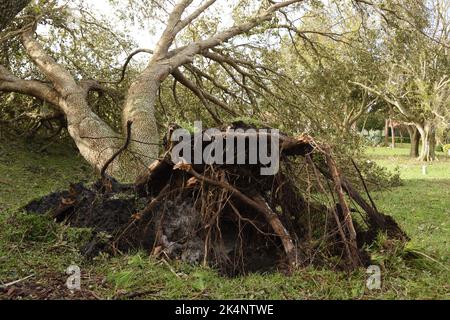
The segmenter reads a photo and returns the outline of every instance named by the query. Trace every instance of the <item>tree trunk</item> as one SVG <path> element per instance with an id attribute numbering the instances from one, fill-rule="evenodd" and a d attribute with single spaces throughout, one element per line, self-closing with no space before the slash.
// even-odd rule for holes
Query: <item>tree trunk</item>
<path id="1" fill-rule="evenodd" d="M 419 155 L 419 150 L 420 134 L 417 128 L 412 126 L 409 126 L 407 127 L 410 138 L 410 157 L 415 158 L 417 158 Z"/>
<path id="2" fill-rule="evenodd" d="M 3 0 L 1 1 L 0 2 L 0 31 L 7 27 L 8 25 L 22 9 L 26 7 L 30 1 L 31 0 Z"/>
<path id="3" fill-rule="evenodd" d="M 152 59 L 147 67 L 130 86 L 123 110 L 122 114 L 123 126 L 129 121 L 133 121 L 131 136 L 132 140 L 130 145 L 130 149 L 134 154 L 140 158 L 140 162 L 136 168 L 135 177 L 142 173 L 142 169 L 147 167 L 158 157 L 159 151 L 159 138 L 157 125 L 155 115 L 155 106 L 158 94 L 158 90 L 161 83 L 168 76 L 170 68 L 166 65 L 162 65 L 153 59 Z"/>
<path id="4" fill-rule="evenodd" d="M 385 138 L 385 145 L 386 147 L 389 146 L 389 120 L 387 119 L 385 119 L 385 126 L 384 130 Z"/>
<path id="5" fill-rule="evenodd" d="M 391 144 L 392 148 L 395 148 L 395 130 L 394 125 L 392 120 L 390 120 L 391 134 L 391 140 L 392 140 Z"/>
<path id="6" fill-rule="evenodd" d="M 417 158 L 421 161 L 432 161 L 436 159 L 435 152 L 436 140 L 435 133 L 435 129 L 433 125 L 429 123 L 425 123 L 425 125 L 424 126 L 419 128 L 419 131 L 421 135 L 421 139 L 422 145 L 420 152 L 419 158 Z"/>
<path id="7" fill-rule="evenodd" d="M 22 42 L 29 56 L 42 72 L 52 83 L 55 88 L 47 87 L 43 89 L 41 87 L 47 85 L 40 83 L 41 88 L 36 88 L 36 83 L 32 83 L 36 90 L 40 91 L 45 101 L 49 101 L 57 106 L 65 115 L 67 122 L 67 129 L 83 157 L 88 162 L 99 171 L 123 144 L 124 138 L 116 132 L 91 109 L 87 101 L 87 95 L 93 83 L 87 82 L 77 82 L 70 73 L 50 56 L 46 54 L 40 43 L 34 39 L 34 32 L 30 30 L 22 33 Z M 125 181 L 133 181 L 138 174 L 159 155 L 136 148 L 134 143 L 123 153 L 114 160 L 108 167 L 108 174 Z M 154 127 L 145 124 L 146 115 L 140 110 L 126 105 L 124 109 L 133 117 L 125 120 L 136 120 L 136 126 L 134 122 L 132 128 L 140 132 L 147 130 L 151 133 Z M 150 144 L 153 140 L 148 140 L 142 135 L 131 135 L 135 139 L 141 141 L 139 145 Z M 11 83 L 18 82 L 17 86 L 21 84 L 19 80 L 2 69 L 4 75 Z M 139 95 L 131 91 L 130 96 L 134 97 Z M 147 106 L 151 112 L 152 103 Z M 134 103 L 140 99 L 132 99 Z M 50 101 L 49 94 L 53 95 Z"/>

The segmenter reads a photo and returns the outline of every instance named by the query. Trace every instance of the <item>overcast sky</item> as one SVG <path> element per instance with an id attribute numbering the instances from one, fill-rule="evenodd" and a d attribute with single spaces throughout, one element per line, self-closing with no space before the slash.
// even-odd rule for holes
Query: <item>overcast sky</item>
<path id="1" fill-rule="evenodd" d="M 159 21 L 147 21 L 149 27 L 142 29 L 141 27 L 133 25 L 127 25 L 131 30 L 131 35 L 138 44 L 139 47 L 146 48 L 153 48 L 160 35 L 161 35 L 164 27 Z M 219 12 L 221 19 L 221 28 L 222 28 L 232 25 L 232 18 L 231 16 L 234 0 L 219 0 L 211 6 L 209 10 L 213 10 Z M 84 0 L 84 2 L 100 13 L 109 17 L 113 20 L 117 20 L 117 24 L 121 25 L 121 23 L 116 16 L 114 7 L 110 4 L 108 0 Z M 185 14 L 188 14 L 196 9 L 201 0 L 197 0 L 186 10 Z M 120 0 L 123 1 L 126 3 L 126 0 Z"/>

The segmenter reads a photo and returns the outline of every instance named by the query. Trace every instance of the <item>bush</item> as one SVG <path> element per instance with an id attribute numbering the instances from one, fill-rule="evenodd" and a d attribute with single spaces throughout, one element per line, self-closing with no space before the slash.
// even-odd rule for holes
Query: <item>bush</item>
<path id="1" fill-rule="evenodd" d="M 71 227 L 66 229 L 64 233 L 64 237 L 67 242 L 75 245 L 76 247 L 81 248 L 89 243 L 93 236 L 93 234 L 92 229 L 88 228 L 75 228 Z"/>
<path id="2" fill-rule="evenodd" d="M 397 166 L 394 170 L 394 172 L 389 171 L 388 169 L 379 165 L 375 162 L 370 160 L 364 161 L 358 161 L 358 166 L 362 173 L 370 189 L 375 190 L 381 190 L 387 188 L 401 186 L 403 182 L 400 176 L 399 168 Z M 358 177 L 354 177 L 356 185 L 359 178 Z"/>
<path id="3" fill-rule="evenodd" d="M 369 145 L 375 146 L 380 145 L 383 140 L 383 138 L 380 130 L 370 130 L 369 132 L 368 130 L 368 135 L 365 137 L 367 142 L 369 143 Z"/>
<path id="4" fill-rule="evenodd" d="M 449 155 L 450 145 L 450 144 L 445 144 L 447 145 L 443 145 L 442 148 L 445 155 Z"/>

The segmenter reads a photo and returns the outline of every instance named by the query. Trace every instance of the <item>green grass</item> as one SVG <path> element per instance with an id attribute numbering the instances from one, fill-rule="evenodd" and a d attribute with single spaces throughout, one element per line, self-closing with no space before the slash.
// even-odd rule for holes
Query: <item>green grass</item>
<path id="1" fill-rule="evenodd" d="M 92 174 L 92 170 L 88 164 L 83 161 L 81 157 L 75 152 L 75 148 L 72 142 L 68 142 L 52 145 L 43 152 L 38 151 L 46 143 L 17 141 L 15 142 L 7 142 L 3 141 L 0 145 L 0 208 L 15 207 L 25 204 L 34 198 L 39 197 L 59 189 L 67 187 L 68 181 L 85 181 L 90 178 Z"/>
<path id="2" fill-rule="evenodd" d="M 31 143 L 3 141 L 0 145 L 0 282 L 7 282 L 32 274 L 45 286 L 47 280 L 53 277 L 65 279 L 64 271 L 71 264 L 79 264 L 82 272 L 82 286 L 102 298 L 121 298 L 132 292 L 143 292 L 138 298 L 155 299 L 212 299 L 216 298 L 229 299 L 415 299 L 450 298 L 449 272 L 450 258 L 449 246 L 450 198 L 450 161 L 441 155 L 439 162 L 429 164 L 429 174 L 425 176 L 421 173 L 421 164 L 407 157 L 407 145 L 397 149 L 379 148 L 368 148 L 370 158 L 393 171 L 397 165 L 404 180 L 403 186 L 373 194 L 377 204 L 384 212 L 392 214 L 411 237 L 411 241 L 405 250 L 388 241 L 379 241 L 377 247 L 372 248 L 372 258 L 382 269 L 382 290 L 369 290 L 364 286 L 367 277 L 364 268 L 350 274 L 314 268 L 299 270 L 289 277 L 279 273 L 250 275 L 245 277 L 223 278 L 210 268 L 196 267 L 176 262 L 158 261 L 142 252 L 114 257 L 101 255 L 90 261 L 84 259 L 78 252 L 90 230 L 69 228 L 55 223 L 44 216 L 32 216 L 21 213 L 17 209 L 32 199 L 67 186 L 68 182 L 92 179 L 92 171 L 77 154 L 71 143 L 51 145 L 46 153 L 39 152 L 35 142 Z M 415 259 L 407 258 L 413 253 L 417 255 Z"/>
<path id="3" fill-rule="evenodd" d="M 409 144 L 396 144 L 397 148 L 375 147 L 368 147 L 366 154 L 380 165 L 385 167 L 392 171 L 393 171 L 397 168 L 399 169 L 401 178 L 409 180 L 411 179 L 424 180 L 434 180 L 438 179 L 450 181 L 450 157 L 442 152 L 437 152 L 437 156 L 438 160 L 427 163 L 418 162 L 413 158 L 409 157 Z M 422 172 L 422 166 L 427 166 L 427 173 L 425 176 Z"/>

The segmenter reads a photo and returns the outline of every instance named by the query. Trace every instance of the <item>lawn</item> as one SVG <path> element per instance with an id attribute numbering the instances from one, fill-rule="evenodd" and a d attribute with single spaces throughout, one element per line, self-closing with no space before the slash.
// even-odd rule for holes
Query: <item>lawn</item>
<path id="1" fill-rule="evenodd" d="M 101 255 L 91 260 L 84 259 L 79 253 L 79 247 L 89 235 L 89 230 L 68 228 L 57 224 L 45 217 L 22 214 L 18 209 L 32 199 L 67 186 L 68 182 L 92 179 L 92 171 L 77 154 L 71 143 L 50 145 L 45 151 L 39 151 L 44 144 L 4 141 L 0 143 L 0 284 L 33 275 L 5 292 L 0 292 L 0 298 L 103 298 L 107 299 L 136 297 L 150 299 L 215 299 L 387 299 L 450 298 L 450 247 L 449 243 L 450 227 L 450 160 L 441 154 L 438 161 L 428 165 L 428 175 L 422 174 L 422 164 L 407 157 L 408 150 L 406 144 L 397 149 L 381 148 L 368 148 L 368 157 L 391 170 L 398 169 L 404 182 L 402 186 L 373 194 L 381 211 L 392 214 L 411 237 L 411 241 L 403 248 L 381 241 L 377 247 L 372 248 L 372 259 L 382 269 L 382 285 L 380 290 L 368 290 L 365 285 L 367 275 L 364 269 L 349 273 L 312 268 L 297 271 L 290 277 L 279 273 L 259 274 L 233 278 L 222 277 L 209 268 L 191 266 L 175 262 L 158 261 L 141 252 L 113 257 Z M 82 291 L 72 293 L 64 287 L 67 276 L 65 270 L 72 263 L 81 267 Z"/>

